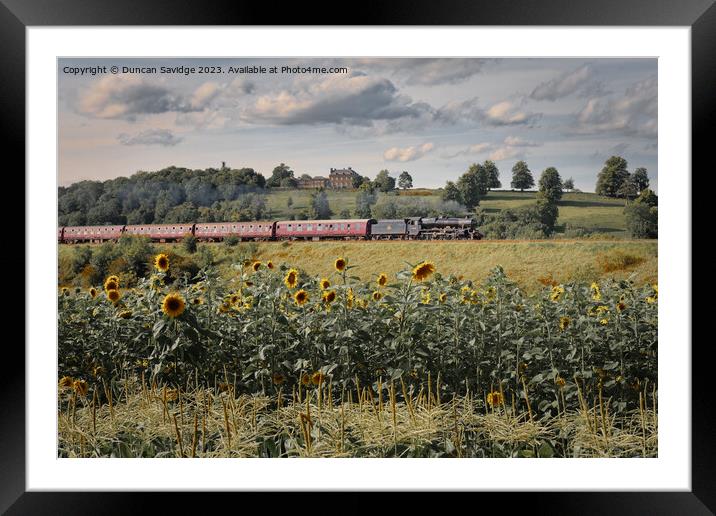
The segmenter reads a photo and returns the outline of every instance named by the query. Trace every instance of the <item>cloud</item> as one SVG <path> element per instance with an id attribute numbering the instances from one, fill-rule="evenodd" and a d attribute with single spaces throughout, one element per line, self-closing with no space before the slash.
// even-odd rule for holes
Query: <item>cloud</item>
<path id="1" fill-rule="evenodd" d="M 155 82 L 150 83 L 137 76 L 127 75 L 108 75 L 93 83 L 88 89 L 81 93 L 76 107 L 80 113 L 93 118 L 134 120 L 140 116 L 170 112 L 189 112 L 199 109 L 181 96 L 173 94 L 168 88 Z"/>
<path id="2" fill-rule="evenodd" d="M 521 109 L 517 102 L 508 100 L 504 100 L 493 105 L 485 111 L 486 121 L 493 125 L 514 125 L 527 124 L 537 119 L 539 115 L 528 112 Z"/>
<path id="3" fill-rule="evenodd" d="M 390 74 L 404 84 L 430 86 L 435 85 L 460 83 L 481 72 L 487 62 L 492 61 L 487 59 L 467 58 L 363 58 L 348 60 L 349 67 Z"/>
<path id="4" fill-rule="evenodd" d="M 521 101 L 515 100 L 504 100 L 491 105 L 487 108 L 481 107 L 476 97 L 463 101 L 456 101 L 450 102 L 438 109 L 434 115 L 435 120 L 448 124 L 454 124 L 462 122 L 472 123 L 480 121 L 488 125 L 496 126 L 527 125 L 532 123 L 541 117 L 541 114 L 529 112 L 520 108 Z"/>
<path id="5" fill-rule="evenodd" d="M 576 69 L 566 72 L 551 80 L 540 84 L 531 92 L 530 97 L 535 100 L 546 100 L 553 101 L 573 94 L 579 91 L 586 90 L 596 97 L 595 93 L 602 91 L 601 83 L 593 80 L 593 69 L 588 63 Z"/>
<path id="6" fill-rule="evenodd" d="M 492 151 L 488 157 L 489 160 L 495 161 L 499 161 L 516 157 L 523 157 L 525 153 L 522 149 L 517 148 L 507 145 L 501 146 Z"/>
<path id="7" fill-rule="evenodd" d="M 487 154 L 487 159 L 497 161 L 519 156 L 522 157 L 526 153 L 525 148 L 530 147 L 537 147 L 542 145 L 541 143 L 529 141 L 523 139 L 519 137 L 507 136 L 502 143 L 491 143 L 485 142 L 472 145 L 456 152 L 442 154 L 442 158 L 449 159 L 464 155 L 474 155 Z"/>
<path id="8" fill-rule="evenodd" d="M 117 136 L 117 140 L 123 145 L 127 146 L 140 145 L 149 145 L 174 146 L 183 140 L 183 138 L 175 135 L 172 131 L 165 129 L 148 129 L 132 135 L 123 132 Z"/>
<path id="9" fill-rule="evenodd" d="M 418 146 L 412 146 L 404 148 L 394 147 L 386 150 L 383 154 L 384 159 L 387 161 L 395 161 L 404 162 L 413 161 L 421 158 L 434 149 L 434 143 L 428 142 Z"/>
<path id="10" fill-rule="evenodd" d="M 511 136 L 507 136 L 504 141 L 505 145 L 516 147 L 535 147 L 543 145 L 537 142 L 528 141 L 518 137 Z"/>
<path id="11" fill-rule="evenodd" d="M 657 137 L 657 115 L 658 111 L 657 96 L 658 91 L 656 76 L 633 84 L 627 89 L 622 97 L 590 98 L 585 105 L 577 115 L 577 130 L 582 133 L 599 133 L 610 132 L 627 135 L 637 135 L 649 137 Z"/>
<path id="12" fill-rule="evenodd" d="M 190 102 L 191 107 L 197 110 L 204 110 L 222 91 L 223 87 L 214 82 L 206 82 L 197 88 L 192 95 Z"/>
<path id="13" fill-rule="evenodd" d="M 242 113 L 242 118 L 250 123 L 266 122 L 284 125 L 303 124 L 313 125 L 326 123 L 370 126 L 375 121 L 382 121 L 419 117 L 429 110 L 429 105 L 421 103 L 414 103 L 410 97 L 399 94 L 397 88 L 387 79 L 354 73 L 350 75 L 335 75 L 316 81 L 296 81 L 291 89 L 286 89 L 274 94 L 261 96 L 247 109 Z"/>

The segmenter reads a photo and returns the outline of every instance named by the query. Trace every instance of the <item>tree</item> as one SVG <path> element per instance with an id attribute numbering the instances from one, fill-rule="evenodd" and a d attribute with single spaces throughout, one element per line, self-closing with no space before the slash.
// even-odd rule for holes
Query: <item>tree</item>
<path id="1" fill-rule="evenodd" d="M 633 174 L 629 174 L 624 181 L 617 192 L 617 196 L 629 200 L 634 199 L 638 196 L 639 192 L 636 182 L 634 179 Z"/>
<path id="2" fill-rule="evenodd" d="M 375 178 L 374 183 L 377 189 L 382 192 L 389 192 L 394 190 L 396 182 L 394 178 L 390 176 L 389 171 L 384 169 L 379 172 Z"/>
<path id="3" fill-rule="evenodd" d="M 495 163 L 490 160 L 486 160 L 483 165 L 483 167 L 488 178 L 488 189 L 501 188 L 501 183 L 499 179 L 499 171 Z"/>
<path id="4" fill-rule="evenodd" d="M 403 171 L 400 175 L 398 180 L 398 184 L 399 188 L 404 189 L 402 190 L 413 188 L 413 180 L 411 176 L 407 171 Z"/>
<path id="5" fill-rule="evenodd" d="M 485 170 L 481 166 L 474 164 L 469 167 L 468 171 L 461 176 L 458 180 L 456 186 L 460 194 L 460 202 L 465 205 L 468 210 L 472 210 L 479 205 L 480 198 L 484 188 L 486 194 L 486 184 L 480 181 L 485 178 L 479 173 L 480 169 Z"/>
<path id="6" fill-rule="evenodd" d="M 635 202 L 645 204 L 651 207 L 656 207 L 658 204 L 658 198 L 656 194 L 651 190 L 647 188 L 643 190 L 637 198 Z"/>
<path id="7" fill-rule="evenodd" d="M 638 167 L 631 176 L 635 187 L 638 193 L 640 193 L 648 188 L 650 183 L 648 178 L 647 169 L 643 167 Z"/>
<path id="8" fill-rule="evenodd" d="M 562 182 L 559 174 L 556 168 L 552 167 L 549 167 L 542 172 L 539 182 L 539 191 L 548 199 L 552 202 L 555 202 L 561 199 L 563 193 L 562 186 Z"/>
<path id="9" fill-rule="evenodd" d="M 570 177 L 563 182 L 563 188 L 566 190 L 573 190 L 575 189 L 573 177 Z"/>
<path id="10" fill-rule="evenodd" d="M 483 165 L 479 164 L 473 164 L 468 168 L 468 173 L 474 174 L 477 182 L 479 195 L 482 197 L 486 195 L 489 190 L 489 186 L 491 181 L 488 171 Z"/>
<path id="11" fill-rule="evenodd" d="M 295 182 L 294 173 L 290 168 L 290 167 L 282 163 L 275 167 L 272 172 L 272 176 L 266 181 L 266 185 L 270 187 L 277 187 L 281 186 L 282 181 L 286 179 L 293 179 Z"/>
<path id="12" fill-rule="evenodd" d="M 322 189 L 312 193 L 309 206 L 309 217 L 312 219 L 329 219 L 333 213 L 330 208 L 326 192 Z"/>
<path id="13" fill-rule="evenodd" d="M 540 221 L 545 227 L 545 234 L 550 234 L 554 231 L 558 217 L 558 208 L 555 202 L 545 195 L 541 190 L 537 195 L 536 208 Z"/>
<path id="14" fill-rule="evenodd" d="M 356 197 L 356 201 L 355 216 L 359 218 L 372 218 L 372 213 L 371 206 L 376 202 L 376 197 L 369 187 L 364 188 L 362 184 Z"/>
<path id="15" fill-rule="evenodd" d="M 370 178 L 366 176 L 361 176 L 358 174 L 354 174 L 352 178 L 352 183 L 353 187 L 357 189 L 366 184 L 370 185 Z"/>
<path id="16" fill-rule="evenodd" d="M 627 162 L 624 158 L 617 156 L 612 156 L 606 160 L 605 164 L 598 176 L 596 187 L 595 189 L 597 194 L 609 197 L 617 197 L 620 189 L 629 176 L 627 169 Z"/>
<path id="17" fill-rule="evenodd" d="M 630 237 L 635 238 L 658 238 L 658 207 L 649 205 L 641 202 L 634 202 L 626 206 L 624 210 L 626 226 Z"/>
<path id="18" fill-rule="evenodd" d="M 511 188 L 523 191 L 534 186 L 534 179 L 530 171 L 526 162 L 521 160 L 514 165 L 512 169 L 512 175 Z"/>
<path id="19" fill-rule="evenodd" d="M 442 192 L 442 201 L 454 201 L 460 203 L 462 203 L 461 195 L 459 190 L 456 185 L 453 181 L 447 181 L 445 186 Z"/>

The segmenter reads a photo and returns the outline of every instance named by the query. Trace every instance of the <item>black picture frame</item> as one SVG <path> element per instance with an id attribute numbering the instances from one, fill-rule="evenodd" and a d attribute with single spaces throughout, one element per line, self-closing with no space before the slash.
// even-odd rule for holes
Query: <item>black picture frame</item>
<path id="1" fill-rule="evenodd" d="M 135 25 L 392 25 L 629 26 L 691 26 L 692 114 L 692 168 L 710 172 L 706 159 L 713 144 L 708 130 L 716 118 L 716 7 L 713 0 L 602 0 L 512 0 L 508 2 L 476 0 L 444 1 L 408 0 L 341 5 L 341 16 L 336 5 L 326 8 L 299 4 L 276 6 L 265 3 L 164 1 L 98 0 L 0 0 L 0 115 L 5 155 L 13 154 L 18 165 L 13 171 L 16 189 L 24 192 L 25 140 L 25 29 L 30 26 Z M 509 508 L 533 513 L 592 514 L 712 514 L 716 509 L 716 451 L 711 379 L 710 342 L 708 338 L 691 347 L 692 359 L 691 398 L 688 379 L 684 379 L 684 400 L 692 405 L 692 490 L 688 492 L 588 492 L 509 494 Z M 124 492 L 106 493 L 25 492 L 25 358 L 19 349 L 16 358 L 9 358 L 6 343 L 3 358 L 14 367 L 3 367 L 0 395 L 0 512 L 11 514 L 43 514 L 126 513 L 142 506 L 144 494 Z M 177 507 L 188 509 L 186 496 L 162 496 L 162 508 L 168 513 Z M 4 269 L 19 270 L 26 261 L 20 246 L 12 258 L 3 258 Z M 227 497 L 214 495 L 202 504 L 203 509 L 224 504 Z M 692 342 L 668 343 L 687 348 Z M 505 497 L 499 493 L 484 493 L 480 496 Z M 17 296 L 13 302 L 12 315 L 19 305 Z"/>

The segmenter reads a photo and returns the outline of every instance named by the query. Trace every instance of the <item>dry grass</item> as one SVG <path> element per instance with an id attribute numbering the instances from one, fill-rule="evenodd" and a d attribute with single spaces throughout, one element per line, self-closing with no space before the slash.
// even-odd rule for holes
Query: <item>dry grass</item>
<path id="1" fill-rule="evenodd" d="M 546 420 L 534 420 L 532 414 L 504 406 L 492 410 L 479 398 L 469 394 L 441 402 L 423 391 L 398 402 L 402 388 L 394 385 L 381 397 L 364 389 L 360 401 L 355 390 L 349 395 L 327 386 L 305 392 L 276 396 L 251 395 L 232 396 L 232 390 L 197 389 L 189 392 L 142 386 L 138 382 L 131 384 L 111 406 L 88 399 L 66 402 L 58 415 L 61 456 L 71 457 L 254 457 L 258 456 L 335 457 L 436 456 L 426 450 L 440 451 L 443 456 L 461 457 L 506 456 L 545 456 L 545 446 L 561 457 L 652 457 L 657 455 L 657 419 L 655 407 L 642 405 L 642 410 L 622 416 L 610 415 L 603 405 L 589 407 L 583 403 L 581 411 L 564 413 Z"/>
<path id="2" fill-rule="evenodd" d="M 657 282 L 657 241 L 612 241 L 604 242 L 583 240 L 579 241 L 509 241 L 421 242 L 326 242 L 260 243 L 255 257 L 262 260 L 272 260 L 276 263 L 284 262 L 299 266 L 312 275 L 319 275 L 331 270 L 333 261 L 338 256 L 346 257 L 350 264 L 358 266 L 350 272 L 366 281 L 372 280 L 377 270 L 392 275 L 406 267 L 406 262 L 414 263 L 427 259 L 439 264 L 438 272 L 444 275 L 453 274 L 477 281 L 484 280 L 495 266 L 501 265 L 508 276 L 527 292 L 533 292 L 543 287 L 538 279 L 548 277 L 559 283 L 574 281 L 588 282 L 609 278 L 623 279 L 631 277 L 639 284 Z M 612 256 L 616 252 L 638 258 L 632 266 L 605 271 L 595 257 L 602 255 Z"/>

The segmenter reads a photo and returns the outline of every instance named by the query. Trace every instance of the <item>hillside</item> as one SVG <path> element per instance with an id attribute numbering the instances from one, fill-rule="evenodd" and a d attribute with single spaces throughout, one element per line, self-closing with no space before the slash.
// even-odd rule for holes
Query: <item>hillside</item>
<path id="1" fill-rule="evenodd" d="M 576 229 L 580 228 L 592 232 L 620 238 L 626 238 L 626 231 L 623 216 L 624 199 L 616 199 L 600 196 L 593 193 L 576 192 L 574 193 L 565 193 L 563 199 L 558 203 L 559 211 L 557 234 L 563 233 L 568 228 Z M 274 219 L 284 219 L 292 217 L 299 218 L 308 208 L 312 190 L 270 190 L 266 197 L 267 205 Z M 508 208 L 515 208 L 532 203 L 535 199 L 535 192 L 493 191 L 481 200 L 480 207 L 488 213 L 495 213 Z M 338 218 L 341 211 L 346 209 L 352 213 L 355 208 L 356 191 L 338 191 L 328 190 L 327 194 L 329 203 L 334 213 L 334 218 Z M 439 190 L 418 190 L 428 195 L 414 196 L 434 204 L 440 201 Z M 288 208 L 287 203 L 289 196 L 294 203 Z M 397 193 L 401 195 L 416 193 L 409 191 Z M 377 199 L 390 195 L 380 193 Z"/>

